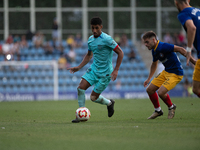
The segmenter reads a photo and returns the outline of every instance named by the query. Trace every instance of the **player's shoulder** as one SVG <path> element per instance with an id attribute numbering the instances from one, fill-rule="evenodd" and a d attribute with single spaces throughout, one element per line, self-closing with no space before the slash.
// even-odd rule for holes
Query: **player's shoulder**
<path id="1" fill-rule="evenodd" d="M 88 42 L 90 40 L 94 40 L 94 35 L 92 35 L 88 38 Z"/>
<path id="2" fill-rule="evenodd" d="M 160 40 L 159 45 L 162 46 L 166 46 L 173 45 L 165 42 L 161 42 Z"/>
<path id="3" fill-rule="evenodd" d="M 106 41 L 110 39 L 112 39 L 112 37 L 106 33 L 102 32 L 102 34 L 100 36 L 101 39 Z"/>
<path id="4" fill-rule="evenodd" d="M 161 50 L 162 49 L 168 48 L 171 44 L 159 41 L 158 48 L 159 49 Z"/>
<path id="5" fill-rule="evenodd" d="M 172 44 L 167 43 L 163 42 L 159 42 L 159 47 L 158 45 L 159 49 L 163 50 L 168 49 L 173 49 L 174 47 L 174 45 Z"/>
<path id="6" fill-rule="evenodd" d="M 94 35 L 91 35 L 88 39 L 88 43 L 91 43 L 94 39 Z"/>
<path id="7" fill-rule="evenodd" d="M 157 49 L 158 48 L 159 49 L 163 47 L 164 45 L 165 47 L 165 43 L 160 41 L 159 41 Z"/>
<path id="8" fill-rule="evenodd" d="M 178 16 L 188 15 L 191 14 L 194 9 L 197 9 L 193 7 L 188 7 L 179 12 Z"/>

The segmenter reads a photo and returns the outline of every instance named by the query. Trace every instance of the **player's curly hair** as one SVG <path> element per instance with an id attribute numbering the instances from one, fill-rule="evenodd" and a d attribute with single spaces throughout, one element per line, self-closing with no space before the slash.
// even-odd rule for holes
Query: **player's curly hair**
<path id="1" fill-rule="evenodd" d="M 90 24 L 93 25 L 102 25 L 102 19 L 99 17 L 95 17 L 91 19 Z"/>
<path id="2" fill-rule="evenodd" d="M 157 40 L 157 36 L 156 33 L 152 31 L 149 31 L 145 33 L 142 37 L 144 39 L 155 37 Z"/>

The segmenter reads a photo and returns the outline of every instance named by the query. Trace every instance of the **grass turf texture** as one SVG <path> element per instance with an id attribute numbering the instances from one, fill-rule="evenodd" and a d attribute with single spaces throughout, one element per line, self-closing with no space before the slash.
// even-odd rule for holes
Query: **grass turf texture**
<path id="1" fill-rule="evenodd" d="M 154 120 L 147 120 L 154 110 L 150 100 L 146 99 L 122 100 L 116 100 L 115 107 L 115 115 L 111 118 L 107 118 L 107 110 L 106 106 L 97 104 L 90 101 L 86 101 L 86 105 L 91 112 L 91 117 L 89 121 L 76 124 L 71 123 L 71 120 L 75 118 L 75 111 L 78 106 L 77 101 L 64 101 L 20 102 L 0 102 L 0 150 L 61 150 L 65 149 L 70 150 L 95 150 L 103 150 L 107 149 L 114 150 L 134 150 L 132 149 L 139 150 L 167 150 L 172 149 L 179 150 L 195 150 L 200 148 L 200 99 L 196 98 L 173 98 L 172 100 L 177 106 L 175 118 L 171 119 L 172 120 L 167 119 L 168 110 L 165 104 L 160 100 L 161 106 L 164 112 L 164 115 Z"/>

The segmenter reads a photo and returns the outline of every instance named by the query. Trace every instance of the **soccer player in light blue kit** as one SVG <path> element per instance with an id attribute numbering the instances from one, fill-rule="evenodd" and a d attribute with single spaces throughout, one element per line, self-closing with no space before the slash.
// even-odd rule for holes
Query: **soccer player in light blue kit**
<path id="1" fill-rule="evenodd" d="M 111 100 L 107 99 L 100 94 L 105 90 L 109 83 L 112 78 L 113 82 L 117 77 L 119 68 L 121 64 L 123 57 L 123 52 L 116 42 L 110 36 L 105 33 L 101 31 L 103 26 L 101 18 L 97 17 L 93 17 L 90 22 L 93 35 L 89 37 L 88 42 L 88 51 L 80 65 L 76 67 L 68 68 L 72 74 L 78 71 L 90 61 L 93 56 L 93 63 L 87 71 L 82 77 L 82 79 L 77 89 L 78 93 L 78 101 L 79 107 L 85 107 L 85 92 L 90 86 L 94 85 L 94 88 L 90 96 L 90 99 L 94 102 L 102 104 L 107 106 L 108 113 L 108 117 L 112 117 L 114 113 L 114 105 L 115 101 L 111 99 Z M 118 56 L 115 68 L 113 70 L 112 61 L 112 60 L 113 50 Z M 75 119 L 71 123 L 76 123 L 80 122 L 79 120 Z"/>
<path id="2" fill-rule="evenodd" d="M 189 64 L 189 60 L 191 56 L 192 44 L 196 48 L 198 60 L 197 60 L 193 74 L 193 91 L 200 99 L 200 9 L 192 7 L 189 4 L 190 0 L 175 0 L 175 4 L 177 8 L 179 11 L 178 18 L 187 33 L 187 49 L 186 47 L 187 53 L 187 65 Z"/>

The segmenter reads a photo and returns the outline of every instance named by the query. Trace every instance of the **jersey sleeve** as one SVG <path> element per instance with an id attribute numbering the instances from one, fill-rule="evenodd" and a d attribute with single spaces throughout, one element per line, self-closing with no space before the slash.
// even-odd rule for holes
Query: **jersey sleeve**
<path id="1" fill-rule="evenodd" d="M 107 44 L 107 46 L 111 48 L 113 50 L 115 50 L 118 46 L 118 44 L 113 40 L 115 39 L 111 39 L 113 38 L 109 36 L 106 40 Z"/>
<path id="2" fill-rule="evenodd" d="M 91 48 L 89 42 L 89 38 L 88 40 L 88 51 L 91 51 Z"/>
<path id="3" fill-rule="evenodd" d="M 188 15 L 181 13 L 178 15 L 178 18 L 180 22 L 182 25 L 183 26 L 184 26 L 186 21 L 189 20 L 193 19 Z"/>

